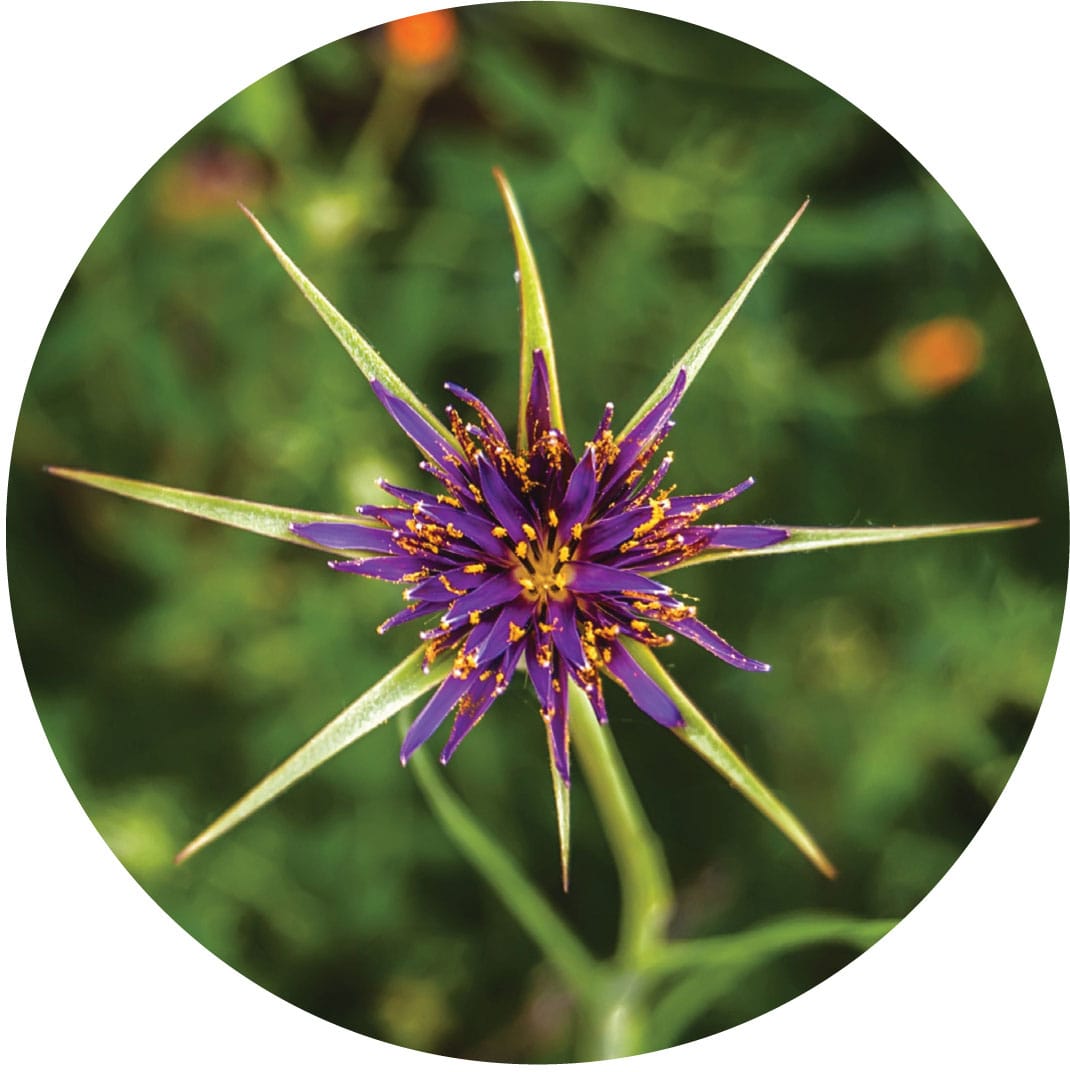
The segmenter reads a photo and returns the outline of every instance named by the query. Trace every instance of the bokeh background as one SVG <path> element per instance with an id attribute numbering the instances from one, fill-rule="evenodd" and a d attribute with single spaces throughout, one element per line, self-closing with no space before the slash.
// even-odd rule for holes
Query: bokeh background
<path id="1" fill-rule="evenodd" d="M 227 103 L 177 143 L 108 220 L 65 292 L 31 375 L 13 455 L 9 509 L 10 589 L 22 655 L 38 709 L 64 771 L 103 836 L 150 895 L 197 939 L 271 991 L 347 1027 L 406 1045 L 475 1059 L 567 1060 L 575 1028 L 568 998 L 521 931 L 442 834 L 398 758 L 395 730 L 380 729 L 180 870 L 170 860 L 189 837 L 414 646 L 411 630 L 377 638 L 372 627 L 397 608 L 396 589 L 330 573 L 317 555 L 59 483 L 41 473 L 43 464 L 80 466 L 222 494 L 339 512 L 375 497 L 374 477 L 410 480 L 417 455 L 234 206 L 245 200 L 314 280 L 434 407 L 446 378 L 474 388 L 509 422 L 515 410 L 517 330 L 512 248 L 489 168 L 504 166 L 521 201 L 549 295 L 572 438 L 581 439 L 609 398 L 627 415 L 709 319 L 807 194 L 813 203 L 682 404 L 671 443 L 681 490 L 719 490 L 753 474 L 759 483 L 718 519 L 828 525 L 918 523 L 1040 515 L 1042 526 L 1004 535 L 753 560 L 678 574 L 679 586 L 701 598 L 705 620 L 776 670 L 758 680 L 676 644 L 670 661 L 691 695 L 811 829 L 841 870 L 827 883 L 705 766 L 614 691 L 613 729 L 668 856 L 680 896 L 675 935 L 715 935 L 800 909 L 826 908 L 874 919 L 908 913 L 961 852 L 997 797 L 1028 734 L 1050 670 L 1065 591 L 1067 502 L 1058 431 L 1042 369 L 1013 297 L 970 225 L 916 161 L 866 117 L 820 84 L 750 47 L 681 23 L 616 9 L 552 4 L 479 6 L 340 40 L 277 71 Z M 614 872 L 581 780 L 574 791 L 574 890 L 561 895 L 542 729 L 524 689 L 514 689 L 453 759 L 448 779 L 598 952 L 612 949 L 617 911 Z M 761 965 L 677 1037 L 708 1035 L 777 1005 L 836 971 L 856 951 L 827 945 Z"/>

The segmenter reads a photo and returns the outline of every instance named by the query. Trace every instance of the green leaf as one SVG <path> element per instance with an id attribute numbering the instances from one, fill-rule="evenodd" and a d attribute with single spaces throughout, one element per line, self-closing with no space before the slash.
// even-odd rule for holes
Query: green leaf
<path id="1" fill-rule="evenodd" d="M 346 708 L 299 749 L 263 779 L 180 851 L 175 862 L 180 863 L 239 824 L 328 759 L 387 720 L 438 683 L 451 667 L 447 659 L 425 674 L 422 667 L 423 651 L 422 646 Z"/>
<path id="2" fill-rule="evenodd" d="M 897 924 L 897 919 L 866 920 L 838 914 L 819 912 L 799 912 L 778 919 L 766 921 L 747 930 L 731 934 L 669 943 L 648 963 L 647 971 L 652 974 L 662 974 L 695 969 L 722 972 L 731 966 L 750 966 L 777 955 L 813 944 L 831 942 L 847 943 L 866 947 L 882 937 Z"/>
<path id="3" fill-rule="evenodd" d="M 152 483 L 82 470 L 53 467 L 48 467 L 46 471 L 56 476 L 136 500 L 323 552 L 325 548 L 293 533 L 288 526 L 293 523 L 324 522 L 360 524 L 354 517 L 300 510 L 199 493 Z M 336 557 L 366 558 L 367 552 L 331 549 L 331 554 Z"/>
<path id="4" fill-rule="evenodd" d="M 660 572 L 666 573 L 676 569 L 726 559 L 808 551 L 855 545 L 910 541 L 919 539 L 1000 531 L 1027 527 L 1038 523 L 1038 517 L 1003 521 L 917 526 L 820 528 L 773 526 L 787 529 L 790 534 L 787 540 L 764 548 L 735 550 L 714 550 L 703 553 Z"/>
<path id="5" fill-rule="evenodd" d="M 865 920 L 841 915 L 807 912 L 773 920 L 735 934 L 668 944 L 648 968 L 652 975 L 683 971 L 682 977 L 657 1002 L 650 1018 L 653 1036 L 646 1041 L 651 1048 L 667 1047 L 679 1040 L 688 1024 L 743 984 L 747 974 L 763 967 L 779 956 L 815 945 L 836 943 L 865 950 L 895 926 L 897 920 Z"/>
<path id="6" fill-rule="evenodd" d="M 514 193 L 503 172 L 496 167 L 493 172 L 506 208 L 515 248 L 519 278 L 521 325 L 519 417 L 518 424 L 518 444 L 520 449 L 527 447 L 525 413 L 532 375 L 532 354 L 535 349 L 542 349 L 547 365 L 552 423 L 561 431 L 565 429 L 552 339 L 546 302 L 534 255 Z"/>
<path id="7" fill-rule="evenodd" d="M 792 230 L 809 204 L 807 198 L 733 294 L 685 353 L 672 367 L 657 387 L 619 434 L 618 438 L 622 437 L 638 424 L 651 409 L 667 395 L 673 386 L 681 369 L 686 370 L 687 375 L 684 386 L 685 392 L 694 381 L 709 355 L 748 296 L 751 290 Z"/>
<path id="8" fill-rule="evenodd" d="M 453 435 L 381 357 L 374 348 L 338 311 L 298 268 L 249 209 L 242 205 L 242 209 L 254 225 L 281 265 L 316 311 L 342 344 L 368 380 L 381 382 L 391 393 L 407 402 L 446 439 L 452 443 Z"/>
<path id="9" fill-rule="evenodd" d="M 786 806 L 780 802 L 706 719 L 663 667 L 648 647 L 626 639 L 629 651 L 657 684 L 669 695 L 682 714 L 686 724 L 674 732 L 749 800 L 760 811 L 827 877 L 835 878 L 835 869 L 808 832 Z"/>
<path id="10" fill-rule="evenodd" d="M 583 945 L 523 873 L 509 854 L 487 831 L 449 788 L 436 766 L 421 749 L 410 758 L 409 766 L 435 815 L 462 854 L 499 896 L 516 919 L 577 995 L 589 998 L 599 989 L 601 970 Z M 399 719 L 399 730 L 403 736 L 407 726 Z"/>

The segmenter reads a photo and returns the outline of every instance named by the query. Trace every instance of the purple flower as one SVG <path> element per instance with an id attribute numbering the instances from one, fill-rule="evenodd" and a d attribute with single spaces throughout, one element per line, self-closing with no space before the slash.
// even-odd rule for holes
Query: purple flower
<path id="1" fill-rule="evenodd" d="M 437 619 L 421 636 L 425 643 L 424 667 L 451 652 L 453 668 L 410 727 L 400 752 L 403 764 L 454 711 L 453 727 L 441 756 L 443 763 L 507 687 L 522 661 L 538 698 L 556 768 L 567 784 L 569 776 L 568 684 L 571 677 L 586 691 L 600 721 L 606 721 L 602 674 L 621 685 L 639 708 L 665 727 L 684 723 L 677 706 L 637 663 L 622 642 L 625 637 L 651 647 L 665 646 L 679 633 L 740 670 L 766 671 L 769 667 L 742 654 L 696 617 L 696 608 L 654 577 L 708 549 L 759 549 L 789 538 L 786 529 L 761 526 L 696 524 L 701 516 L 752 486 L 752 478 L 718 494 L 676 496 L 663 484 L 673 457 L 667 453 L 652 473 L 646 472 L 673 425 L 671 416 L 683 393 L 686 374 L 681 370 L 671 391 L 632 429 L 618 438 L 611 433 L 612 404 L 608 404 L 593 437 L 577 459 L 562 430 L 552 427 L 547 366 L 542 351 L 535 349 L 522 448 L 511 448 L 499 422 L 477 397 L 451 383 L 445 387 L 474 412 L 478 423 L 467 423 L 453 406 L 446 410 L 455 443 L 444 438 L 412 406 L 373 380 L 374 393 L 426 458 L 420 466 L 443 486 L 436 495 L 378 482 L 401 506 L 359 506 L 357 512 L 378 526 L 326 522 L 291 525 L 293 532 L 324 547 L 369 553 L 369 557 L 330 562 L 338 570 L 405 585 L 405 608 L 378 627 L 380 632 L 416 619 Z"/>

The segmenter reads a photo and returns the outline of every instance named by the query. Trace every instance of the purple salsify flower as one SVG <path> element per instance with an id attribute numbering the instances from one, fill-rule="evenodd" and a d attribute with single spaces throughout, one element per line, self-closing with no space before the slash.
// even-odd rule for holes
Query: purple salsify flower
<path id="1" fill-rule="evenodd" d="M 413 407 L 373 380 L 374 393 L 426 458 L 420 465 L 444 487 L 434 495 L 378 482 L 402 506 L 358 508 L 358 513 L 381 526 L 338 523 L 293 524 L 293 532 L 324 547 L 368 553 L 369 557 L 330 562 L 338 570 L 406 585 L 406 607 L 379 627 L 380 632 L 409 621 L 434 616 L 438 621 L 420 635 L 426 643 L 424 667 L 451 651 L 454 667 L 409 728 L 400 753 L 403 764 L 454 710 L 454 725 L 441 757 L 444 763 L 508 685 L 522 661 L 538 697 L 556 768 L 567 784 L 569 773 L 567 686 L 571 677 L 585 690 L 601 722 L 606 720 L 601 674 L 621 684 L 638 707 L 663 726 L 679 727 L 684 720 L 670 697 L 645 673 L 621 641 L 626 638 L 654 648 L 673 641 L 655 625 L 688 638 L 735 668 L 765 672 L 769 665 L 746 657 L 695 617 L 697 611 L 654 576 L 713 548 L 754 549 L 778 543 L 790 535 L 784 528 L 748 525 L 697 525 L 698 517 L 752 486 L 752 478 L 718 494 L 673 497 L 662 484 L 672 460 L 668 454 L 646 480 L 647 468 L 672 426 L 671 416 L 683 393 L 686 372 L 680 372 L 671 391 L 631 430 L 617 439 L 610 430 L 613 408 L 608 404 L 594 437 L 577 460 L 563 432 L 552 427 L 547 368 L 543 353 L 536 349 L 525 415 L 526 448 L 511 448 L 498 421 L 479 399 L 451 383 L 445 387 L 475 411 L 479 424 L 466 423 L 454 407 L 446 409 L 455 443 L 441 436 Z"/>

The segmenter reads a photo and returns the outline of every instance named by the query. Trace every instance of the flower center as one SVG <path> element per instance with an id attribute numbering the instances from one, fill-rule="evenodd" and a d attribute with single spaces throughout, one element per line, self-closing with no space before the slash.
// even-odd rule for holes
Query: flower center
<path id="1" fill-rule="evenodd" d="M 562 599 L 566 594 L 571 568 L 568 564 L 570 549 L 568 545 L 550 548 L 544 541 L 537 543 L 522 543 L 517 545 L 515 553 L 520 562 L 514 570 L 514 576 L 523 588 L 527 598 L 533 602 L 540 602 L 549 598 Z"/>

